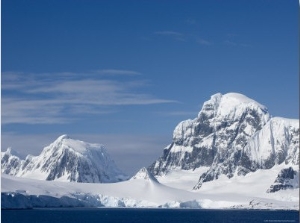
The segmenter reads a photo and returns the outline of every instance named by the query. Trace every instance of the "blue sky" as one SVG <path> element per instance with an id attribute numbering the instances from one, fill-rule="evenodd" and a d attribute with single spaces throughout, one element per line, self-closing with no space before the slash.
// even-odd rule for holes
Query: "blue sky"
<path id="1" fill-rule="evenodd" d="M 196 117 L 203 103 L 216 93 L 239 92 L 267 106 L 272 115 L 293 118 L 299 118 L 298 33 L 298 1 L 271 0 L 185 1 L 66 1 L 2 0 L 2 64 L 2 151 L 9 147 L 24 153 L 38 154 L 42 148 L 62 134 L 68 134 L 74 138 L 104 144 L 119 166 L 130 174 L 142 167 L 148 165 L 161 154 L 163 148 L 171 142 L 173 130 L 180 121 Z"/>

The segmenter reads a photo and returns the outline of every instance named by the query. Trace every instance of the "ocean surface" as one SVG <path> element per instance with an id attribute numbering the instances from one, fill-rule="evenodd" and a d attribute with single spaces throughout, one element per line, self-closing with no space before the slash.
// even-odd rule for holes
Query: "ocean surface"
<path id="1" fill-rule="evenodd" d="M 50 208 L 48 209 L 14 210 L 1 210 L 1 222 L 4 223 L 76 223 L 86 222 L 91 223 L 97 222 L 102 223 L 182 223 L 216 223 L 220 222 L 241 223 L 250 223 L 271 222 L 275 223 L 284 222 L 286 223 L 291 222 L 299 223 L 299 211 L 280 211 L 250 210 L 219 210 L 187 209 L 141 209 L 119 208 L 56 208 L 54 209 Z"/>

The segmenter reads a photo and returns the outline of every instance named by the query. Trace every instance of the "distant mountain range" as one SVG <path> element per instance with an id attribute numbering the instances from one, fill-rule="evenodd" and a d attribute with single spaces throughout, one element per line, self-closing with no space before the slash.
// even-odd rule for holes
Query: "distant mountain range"
<path id="1" fill-rule="evenodd" d="M 147 182 L 145 187 L 145 193 L 159 191 L 160 194 L 168 194 L 168 199 L 173 196 L 174 189 L 181 191 L 193 191 L 206 196 L 215 196 L 214 204 L 219 204 L 217 200 L 225 194 L 226 199 L 230 200 L 232 196 L 250 196 L 259 196 L 265 199 L 276 199 L 268 206 L 273 207 L 275 202 L 284 201 L 294 202 L 300 198 L 290 194 L 296 194 L 294 189 L 299 190 L 299 120 L 288 119 L 271 116 L 266 107 L 251 99 L 241 94 L 235 93 L 221 94 L 212 95 L 209 101 L 204 102 L 203 107 L 196 118 L 183 121 L 176 126 L 171 144 L 164 149 L 162 155 L 147 168 L 143 167 L 135 176 L 131 177 L 126 185 L 137 184 L 136 180 L 143 182 Z M 87 183 L 115 183 L 129 179 L 115 164 L 102 145 L 89 143 L 72 139 L 65 134 L 45 148 L 39 156 L 28 156 L 22 159 L 18 154 L 9 149 L 1 154 L 1 169 L 2 173 L 18 177 L 50 181 L 76 182 Z M 173 203 L 169 200 L 164 206 L 168 207 L 185 205 L 197 207 L 202 207 L 200 201 L 188 201 L 188 203 Z M 286 195 L 270 196 L 284 190 L 290 190 Z M 254 205 L 254 199 L 245 206 L 262 207 L 259 203 Z M 14 182 L 9 178 L 5 178 L 5 182 Z M 87 186 L 82 185 L 86 191 L 90 191 Z M 12 199 L 7 195 L 6 199 Z M 159 200 L 165 200 L 161 196 Z M 213 195 L 215 192 L 218 196 Z"/>

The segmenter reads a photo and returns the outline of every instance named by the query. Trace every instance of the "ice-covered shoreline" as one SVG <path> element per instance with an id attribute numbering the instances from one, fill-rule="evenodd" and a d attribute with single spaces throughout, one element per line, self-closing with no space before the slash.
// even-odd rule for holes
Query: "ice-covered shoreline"
<path id="1" fill-rule="evenodd" d="M 254 196 L 250 194 L 246 195 L 239 193 L 221 192 L 216 189 L 215 193 L 206 191 L 200 192 L 193 192 L 174 188 L 161 184 L 150 179 L 137 179 L 116 183 L 105 184 L 89 183 L 76 183 L 64 182 L 46 181 L 22 178 L 2 174 L 1 179 L 2 183 L 1 204 L 2 209 L 44 208 L 49 207 L 57 208 L 62 207 L 96 207 L 119 208 L 176 208 L 209 209 L 248 209 L 293 210 L 299 210 L 299 189 L 293 189 L 281 191 L 271 194 Z"/>

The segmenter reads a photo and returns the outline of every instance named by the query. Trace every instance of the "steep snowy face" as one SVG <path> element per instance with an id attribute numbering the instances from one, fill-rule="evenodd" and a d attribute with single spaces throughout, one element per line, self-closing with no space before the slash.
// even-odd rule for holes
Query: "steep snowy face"
<path id="1" fill-rule="evenodd" d="M 43 149 L 42 153 L 38 156 L 27 156 L 26 159 L 21 161 L 18 168 L 11 169 L 2 167 L 2 172 L 12 175 L 44 180 L 56 180 L 61 181 L 97 183 L 118 182 L 127 179 L 127 176 L 119 170 L 102 145 L 88 143 L 81 141 L 72 139 L 66 135 L 61 136 L 51 144 Z M 2 162 L 5 163 L 5 161 L 2 157 Z M 18 171 L 12 171 L 16 169 Z"/>
<path id="2" fill-rule="evenodd" d="M 163 155 L 147 169 L 156 176 L 164 175 L 175 169 L 191 170 L 203 166 L 210 167 L 207 171 L 200 176 L 199 183 L 195 186 L 195 190 L 201 187 L 202 183 L 216 179 L 222 174 L 230 178 L 235 174 L 243 175 L 261 168 L 266 169 L 283 162 L 295 164 L 299 162 L 298 150 L 299 144 L 299 124 L 290 120 L 279 118 L 271 118 L 266 107 L 243 95 L 235 93 L 229 93 L 224 95 L 218 94 L 211 96 L 211 99 L 205 102 L 197 118 L 179 123 L 176 127 L 173 134 L 173 142 L 163 150 Z"/>
<path id="3" fill-rule="evenodd" d="M 175 129 L 173 135 L 174 142 L 178 144 L 186 143 L 188 145 L 194 144 L 191 141 L 191 137 L 195 140 L 204 141 L 202 139 L 208 136 L 212 136 L 211 134 L 217 132 L 222 135 L 236 131 L 245 135 L 251 135 L 261 128 L 270 118 L 267 108 L 241 94 L 233 93 L 229 93 L 224 95 L 218 94 L 213 95 L 210 100 L 205 102 L 196 119 L 181 122 Z M 222 141 L 221 138 L 218 144 L 227 143 L 228 140 Z M 225 144 L 222 146 L 225 147 Z"/>
<path id="4" fill-rule="evenodd" d="M 210 166 L 214 163 L 225 161 L 229 157 L 233 155 L 236 151 L 241 151 L 247 143 L 247 140 L 256 132 L 261 129 L 270 118 L 267 108 L 252 100 L 243 95 L 235 93 L 231 93 L 223 95 L 219 93 L 212 96 L 210 100 L 206 101 L 203 106 L 196 119 L 183 121 L 177 125 L 174 131 L 172 144 L 165 148 L 162 157 L 148 168 L 155 175 L 162 175 L 175 168 L 190 169 L 194 169 L 203 166 Z"/>
<path id="5" fill-rule="evenodd" d="M 2 173 L 15 175 L 18 172 L 21 165 L 21 160 L 17 154 L 13 152 L 11 148 L 8 148 L 6 152 L 1 152 L 1 167 Z"/>
<path id="6" fill-rule="evenodd" d="M 270 120 L 261 130 L 250 139 L 247 145 L 244 149 L 242 156 L 242 166 L 248 166 L 253 169 L 268 169 L 276 164 L 280 164 L 284 162 L 287 164 L 298 165 L 299 163 L 299 124 L 298 120 L 294 120 L 275 117 Z"/>
<path id="7" fill-rule="evenodd" d="M 299 165 L 299 124 L 298 120 L 284 119 L 285 118 L 273 117 L 263 127 L 263 128 L 252 135 L 247 141 L 243 149 L 234 151 L 227 159 L 219 161 L 213 163 L 210 170 L 200 176 L 199 183 L 195 186 L 195 190 L 201 187 L 202 183 L 215 179 L 217 179 L 220 174 L 225 174 L 229 177 L 233 177 L 233 174 L 244 175 L 250 172 L 256 171 L 258 169 L 269 169 L 276 165 L 283 163 L 291 165 Z"/>
<path id="8" fill-rule="evenodd" d="M 134 176 L 129 179 L 131 180 L 144 180 L 158 183 L 157 179 L 147 170 L 148 169 L 144 167 L 140 169 Z"/>

